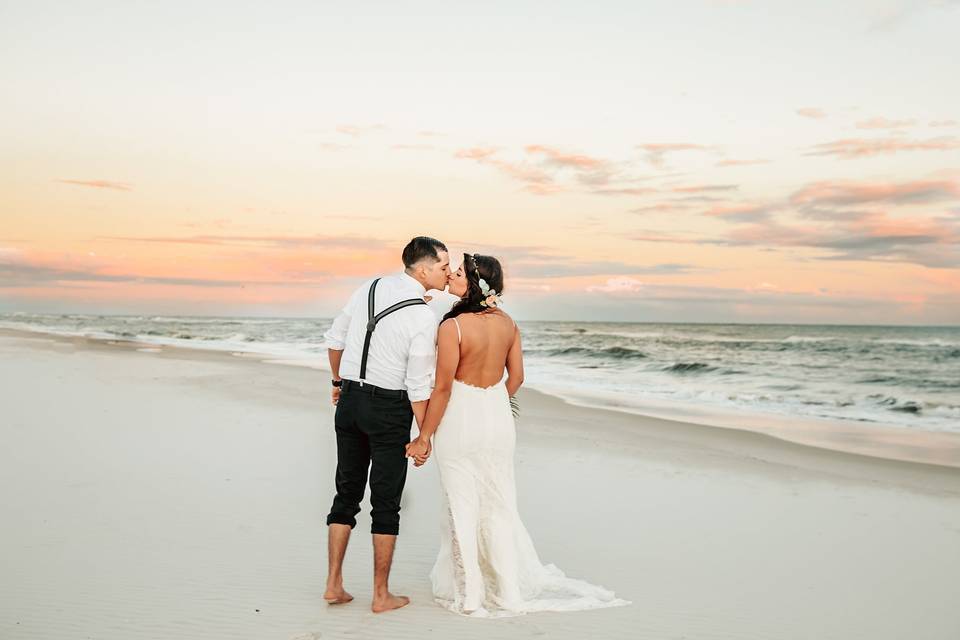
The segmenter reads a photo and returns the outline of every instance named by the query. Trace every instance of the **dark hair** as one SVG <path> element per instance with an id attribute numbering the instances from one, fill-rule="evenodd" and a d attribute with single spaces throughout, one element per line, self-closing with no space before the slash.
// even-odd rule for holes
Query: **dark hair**
<path id="1" fill-rule="evenodd" d="M 503 271 L 500 263 L 495 257 L 476 254 L 465 254 L 462 263 L 467 282 L 467 291 L 463 296 L 444 317 L 444 320 L 466 313 L 484 312 L 491 309 L 480 304 L 485 298 L 479 284 L 479 278 L 485 280 L 489 287 L 499 294 L 503 289 Z"/>
<path id="2" fill-rule="evenodd" d="M 439 261 L 438 251 L 448 251 L 444 243 L 431 237 L 420 236 L 412 239 L 403 249 L 402 258 L 405 268 L 409 268 L 426 258 L 432 258 L 434 262 Z"/>

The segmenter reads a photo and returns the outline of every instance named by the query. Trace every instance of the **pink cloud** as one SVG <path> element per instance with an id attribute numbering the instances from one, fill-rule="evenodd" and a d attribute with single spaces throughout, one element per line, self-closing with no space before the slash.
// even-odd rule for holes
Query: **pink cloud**
<path id="1" fill-rule="evenodd" d="M 952 127 L 957 125 L 959 123 L 955 120 L 936 120 L 928 123 L 930 127 Z"/>
<path id="2" fill-rule="evenodd" d="M 856 123 L 856 127 L 860 129 L 890 129 L 908 127 L 916 124 L 916 120 L 892 120 L 882 117 L 876 117 Z"/>
<path id="3" fill-rule="evenodd" d="M 412 150 L 417 151 L 430 150 L 434 150 L 437 148 L 435 146 L 427 144 L 395 144 L 390 148 L 397 150 Z"/>
<path id="4" fill-rule="evenodd" d="M 687 211 L 690 209 L 690 205 L 669 202 L 665 202 L 652 205 L 631 209 L 630 212 L 639 214 L 654 213 L 665 213 L 681 211 Z"/>
<path id="5" fill-rule="evenodd" d="M 497 153 L 498 148 L 494 147 L 475 147 L 472 148 L 460 150 L 455 153 L 455 157 L 480 161 L 485 160 Z"/>
<path id="6" fill-rule="evenodd" d="M 454 157 L 474 160 L 482 164 L 486 164 L 494 167 L 507 176 L 523 183 L 523 189 L 536 195 L 551 195 L 564 190 L 561 186 L 555 183 L 552 176 L 539 167 L 528 164 L 510 162 L 494 157 L 499 149 L 492 147 L 476 147 L 457 151 Z"/>
<path id="7" fill-rule="evenodd" d="M 651 193 L 656 193 L 658 189 L 650 188 L 625 187 L 623 188 L 601 188 L 595 189 L 591 192 L 598 195 L 619 196 L 638 196 L 647 195 Z"/>
<path id="8" fill-rule="evenodd" d="M 102 180 L 84 180 L 62 179 L 55 180 L 62 183 L 88 187 L 110 189 L 128 191 L 132 189 L 132 185 L 127 183 Z"/>
<path id="9" fill-rule="evenodd" d="M 605 169 L 608 165 L 607 161 L 581 154 L 566 153 L 551 147 L 540 145 L 528 145 L 524 150 L 530 154 L 543 154 L 546 158 L 548 163 L 560 166 L 586 170 Z"/>
<path id="10" fill-rule="evenodd" d="M 832 206 L 856 205 L 881 202 L 900 205 L 944 201 L 960 198 L 960 186 L 957 182 L 946 180 L 928 181 L 897 183 L 866 183 L 835 181 L 823 181 L 810 184 L 790 195 L 790 202 L 795 205 Z"/>
<path id="11" fill-rule="evenodd" d="M 895 138 L 860 139 L 844 139 L 816 145 L 805 155 L 834 155 L 848 159 L 868 157 L 905 151 L 916 151 L 923 150 L 940 151 L 960 149 L 960 139 L 950 136 L 944 136 L 925 140 L 907 140 Z"/>
<path id="12" fill-rule="evenodd" d="M 375 132 L 386 130 L 386 126 L 382 124 L 364 125 L 343 124 L 336 127 L 336 132 L 355 137 Z"/>
<path id="13" fill-rule="evenodd" d="M 645 286 L 643 282 L 631 277 L 618 277 L 607 279 L 603 285 L 592 285 L 587 287 L 585 291 L 593 292 L 621 294 L 626 293 L 634 293 L 639 291 Z"/>
<path id="14" fill-rule="evenodd" d="M 715 206 L 704 213 L 706 215 L 723 219 L 738 221 L 755 221 L 768 218 L 772 209 L 768 206 L 764 205 L 746 204 L 726 206 Z"/>
<path id="15" fill-rule="evenodd" d="M 664 163 L 667 154 L 680 151 L 712 151 L 711 147 L 705 145 L 686 143 L 648 143 L 644 144 L 636 145 L 637 148 L 646 151 L 647 155 L 647 159 L 650 164 L 657 167 L 662 167 Z"/>
<path id="16" fill-rule="evenodd" d="M 681 187 L 676 187 L 672 189 L 673 192 L 682 193 L 693 193 L 712 192 L 737 190 L 740 186 L 732 184 L 723 184 L 719 185 L 692 185 Z"/>
<path id="17" fill-rule="evenodd" d="M 824 119 L 827 115 L 822 109 L 814 107 L 804 107 L 796 109 L 796 113 L 801 116 L 813 119 Z"/>
<path id="18" fill-rule="evenodd" d="M 771 161 L 765 159 L 747 160 L 725 159 L 727 160 L 722 160 L 716 163 L 716 166 L 720 167 L 733 166 L 739 166 L 752 165 L 765 164 Z"/>

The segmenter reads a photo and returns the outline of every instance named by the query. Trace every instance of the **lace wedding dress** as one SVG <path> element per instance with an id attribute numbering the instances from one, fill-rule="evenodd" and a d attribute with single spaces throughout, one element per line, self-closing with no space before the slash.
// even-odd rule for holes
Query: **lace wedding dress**
<path id="1" fill-rule="evenodd" d="M 599 608 L 629 604 L 607 589 L 567 577 L 555 566 L 542 564 L 518 513 L 514 474 L 515 423 L 504 382 L 483 389 L 455 379 L 445 414 L 434 436 L 434 459 L 439 468 L 443 501 L 440 550 L 431 574 L 433 593 L 438 603 L 457 613 L 481 617 L 509 616 L 538 611 L 567 611 Z"/>

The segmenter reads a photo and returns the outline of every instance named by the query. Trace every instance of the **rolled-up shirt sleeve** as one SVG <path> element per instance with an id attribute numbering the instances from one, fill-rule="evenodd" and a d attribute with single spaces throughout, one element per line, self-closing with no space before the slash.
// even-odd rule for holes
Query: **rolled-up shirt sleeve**
<path id="1" fill-rule="evenodd" d="M 424 320 L 417 325 L 411 340 L 408 354 L 405 383 L 409 400 L 413 402 L 428 400 L 432 391 L 436 366 L 437 350 L 436 345 L 438 326 L 431 313 L 428 317 L 425 313 Z"/>

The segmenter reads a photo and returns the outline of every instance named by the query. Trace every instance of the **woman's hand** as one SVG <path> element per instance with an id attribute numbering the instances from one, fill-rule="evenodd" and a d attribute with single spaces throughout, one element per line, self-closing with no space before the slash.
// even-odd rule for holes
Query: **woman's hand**
<path id="1" fill-rule="evenodd" d="M 432 446 L 429 439 L 425 439 L 417 438 L 410 442 L 406 447 L 406 456 L 414 458 L 414 467 L 422 466 L 428 459 L 432 450 Z"/>

